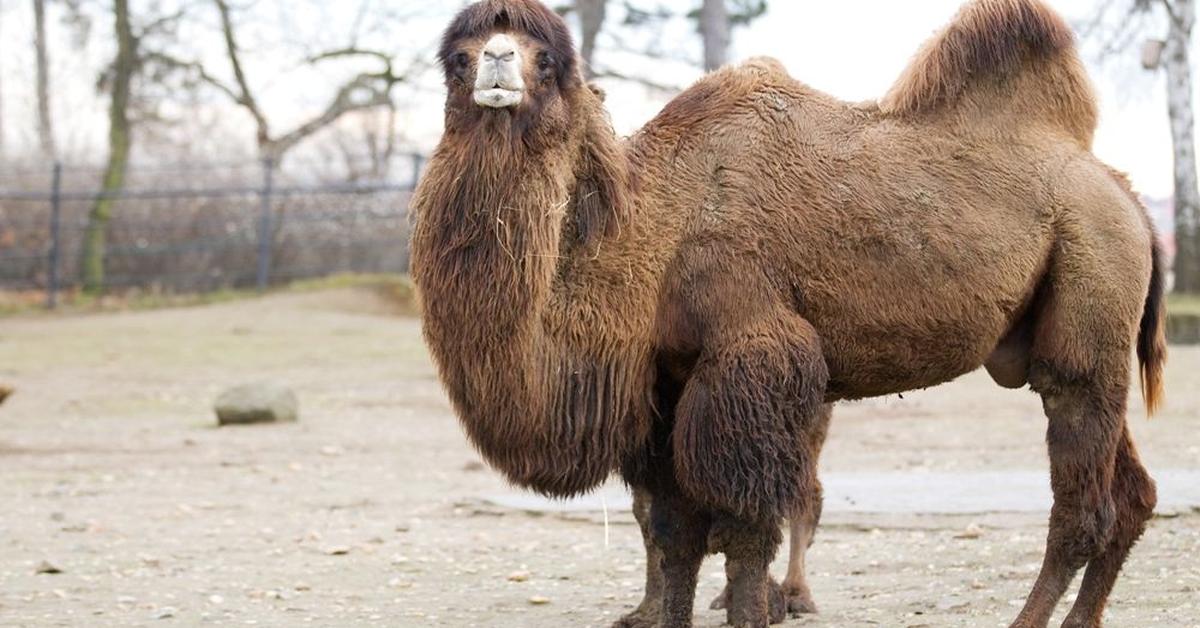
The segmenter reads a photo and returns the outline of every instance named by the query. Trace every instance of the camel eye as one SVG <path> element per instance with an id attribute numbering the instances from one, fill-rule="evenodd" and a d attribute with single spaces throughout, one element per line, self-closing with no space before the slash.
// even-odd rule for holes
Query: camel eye
<path id="1" fill-rule="evenodd" d="M 554 64 L 554 59 L 549 53 L 543 52 L 538 55 L 537 66 L 540 72 L 547 72 Z"/>
<path id="2" fill-rule="evenodd" d="M 470 59 L 466 53 L 462 52 L 459 52 L 452 56 L 452 64 L 458 69 L 465 69 L 469 65 Z"/>

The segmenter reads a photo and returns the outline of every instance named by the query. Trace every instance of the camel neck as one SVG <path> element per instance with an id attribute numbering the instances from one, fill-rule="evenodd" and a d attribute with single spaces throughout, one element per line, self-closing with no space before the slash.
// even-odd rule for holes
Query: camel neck
<path id="1" fill-rule="evenodd" d="M 608 294 L 602 287 L 582 285 L 584 273 L 572 272 L 583 261 L 562 259 L 563 230 L 574 181 L 544 167 L 546 160 L 456 157 L 452 147 L 444 147 L 434 156 L 416 202 L 419 212 L 412 243 L 414 277 L 422 295 L 425 335 L 453 404 L 469 436 L 481 453 L 515 483 L 554 495 L 575 495 L 602 483 L 616 467 L 627 448 L 634 405 L 645 397 L 649 349 L 642 343 L 620 342 L 601 322 L 588 317 L 597 310 L 593 299 Z"/>

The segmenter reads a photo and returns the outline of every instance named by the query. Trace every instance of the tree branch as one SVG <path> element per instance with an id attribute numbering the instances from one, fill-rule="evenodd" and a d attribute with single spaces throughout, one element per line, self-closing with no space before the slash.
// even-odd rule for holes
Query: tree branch
<path id="1" fill-rule="evenodd" d="M 234 100 L 249 112 L 254 119 L 258 128 L 258 136 L 260 145 L 268 141 L 270 137 L 269 123 L 259 106 L 251 90 L 241 62 L 240 49 L 236 39 L 230 10 L 226 0 L 213 0 L 219 12 L 226 51 L 241 95 Z"/>
<path id="2" fill-rule="evenodd" d="M 196 61 L 186 61 L 158 51 L 143 53 L 142 58 L 144 62 L 152 63 L 156 62 L 164 66 L 193 73 L 202 82 L 218 90 L 228 97 L 236 104 L 240 104 L 240 96 L 235 90 L 207 72 L 203 65 Z"/>
<path id="3" fill-rule="evenodd" d="M 613 70 L 607 69 L 602 70 L 596 70 L 593 74 L 593 78 L 609 78 L 634 83 L 670 95 L 678 94 L 683 90 L 680 86 L 660 83 L 644 77 L 629 75 Z"/>

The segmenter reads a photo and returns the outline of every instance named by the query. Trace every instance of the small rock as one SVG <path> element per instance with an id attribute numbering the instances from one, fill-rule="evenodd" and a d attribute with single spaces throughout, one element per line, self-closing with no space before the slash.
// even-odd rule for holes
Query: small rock
<path id="1" fill-rule="evenodd" d="M 482 462 L 476 461 L 469 461 L 463 465 L 462 470 L 466 472 L 476 472 L 483 471 L 487 468 L 485 466 Z"/>
<path id="2" fill-rule="evenodd" d="M 346 555 L 350 553 L 351 549 L 349 546 L 340 546 L 332 546 L 325 549 L 325 554 L 332 556 L 337 556 Z"/>
<path id="3" fill-rule="evenodd" d="M 551 600 L 549 598 L 542 596 L 536 595 L 529 598 L 529 603 L 536 606 L 545 605 L 549 604 Z"/>
<path id="4" fill-rule="evenodd" d="M 298 417 L 298 400 L 295 394 L 290 388 L 267 383 L 257 383 L 239 386 L 226 390 L 217 398 L 214 409 L 218 417 L 219 426 L 263 423 L 295 422 Z"/>
<path id="5" fill-rule="evenodd" d="M 3 404 L 5 400 L 11 396 L 15 392 L 14 389 L 8 386 L 0 385 L 0 404 Z"/>
<path id="6" fill-rule="evenodd" d="M 527 571 L 518 571 L 512 573 L 508 575 L 507 580 L 513 582 L 524 582 L 529 579 L 531 574 Z"/>
<path id="7" fill-rule="evenodd" d="M 222 595 L 214 594 L 209 596 L 208 600 L 211 604 L 215 605 L 219 605 L 223 604 L 225 600 Z"/>
<path id="8" fill-rule="evenodd" d="M 970 523 L 964 531 L 954 536 L 954 538 L 970 540 L 977 539 L 983 536 L 984 530 L 978 523 Z"/>
<path id="9" fill-rule="evenodd" d="M 60 512 L 55 512 L 50 514 L 50 520 L 56 522 L 64 522 L 66 517 L 64 513 Z"/>
<path id="10" fill-rule="evenodd" d="M 36 566 L 35 571 L 36 574 L 44 574 L 51 575 L 64 573 L 61 569 L 55 565 L 45 560 L 43 560 Z"/>
<path id="11" fill-rule="evenodd" d="M 161 620 L 173 618 L 177 613 L 177 609 L 170 607 L 163 607 L 153 614 L 153 619 Z"/>

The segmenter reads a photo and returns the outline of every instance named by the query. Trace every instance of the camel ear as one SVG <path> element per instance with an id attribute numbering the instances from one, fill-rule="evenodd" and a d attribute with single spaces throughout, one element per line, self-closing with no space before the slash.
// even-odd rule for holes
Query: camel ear
<path id="1" fill-rule="evenodd" d="M 598 98 L 601 103 L 605 102 L 607 97 L 607 93 L 598 83 L 594 82 L 588 82 L 587 85 L 588 89 Z"/>
<path id="2" fill-rule="evenodd" d="M 574 197 L 577 231 L 580 241 L 589 248 L 597 246 L 603 238 L 616 236 L 632 211 L 633 197 L 630 169 L 626 152 L 604 115 L 594 115 L 589 125 L 584 141 L 583 152 L 577 174 L 577 184 Z"/>

